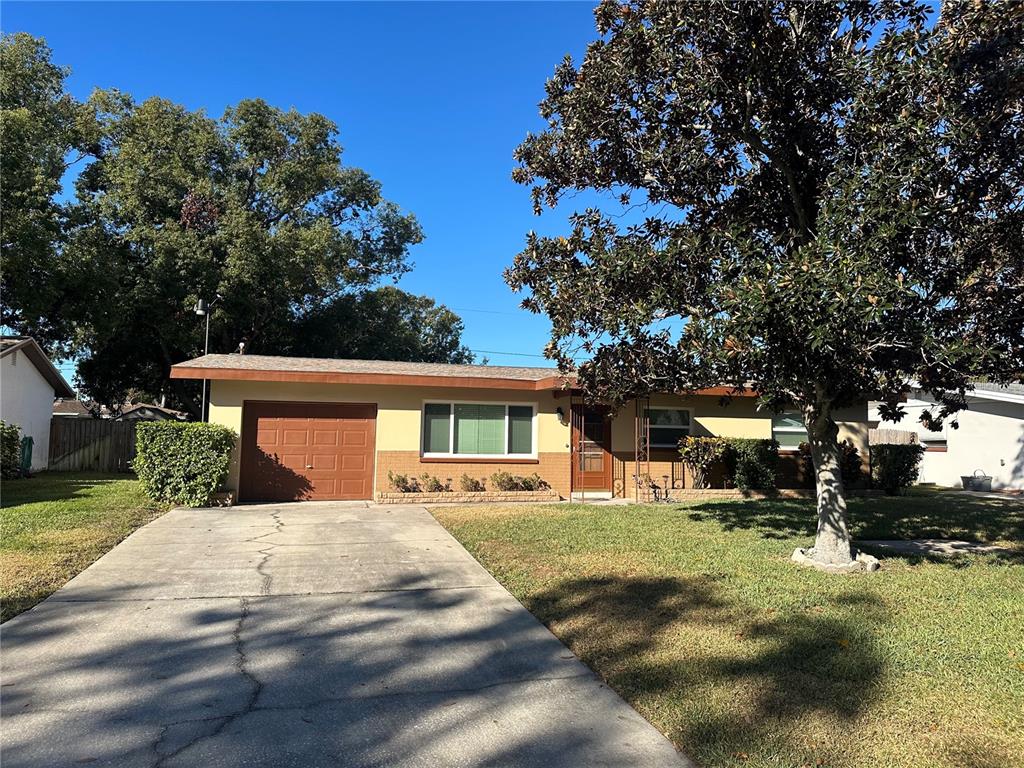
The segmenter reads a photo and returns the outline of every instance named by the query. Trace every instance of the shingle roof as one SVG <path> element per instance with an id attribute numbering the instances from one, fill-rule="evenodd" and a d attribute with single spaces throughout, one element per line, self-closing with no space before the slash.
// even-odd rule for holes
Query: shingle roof
<path id="1" fill-rule="evenodd" d="M 974 381 L 973 384 L 976 391 L 1004 392 L 1016 394 L 1024 395 L 1024 384 L 1018 383 L 1012 383 L 1005 385 L 1001 385 L 985 382 Z"/>
<path id="2" fill-rule="evenodd" d="M 488 378 L 502 378 L 535 381 L 559 374 L 555 367 L 535 367 L 409 362 L 374 360 L 314 358 L 231 354 L 210 354 L 181 363 L 180 366 L 238 370 L 324 372 L 333 373 L 361 373 L 397 375 L 436 376 L 458 376 Z"/>
<path id="3" fill-rule="evenodd" d="M 52 412 L 55 415 L 63 415 L 80 416 L 84 417 L 92 415 L 87 405 L 80 400 L 74 399 L 59 398 L 54 401 Z"/>
<path id="4" fill-rule="evenodd" d="M 425 383 L 424 379 L 437 378 L 439 384 L 462 386 L 471 386 L 475 380 L 494 386 L 506 381 L 512 388 L 552 388 L 560 385 L 562 378 L 558 370 L 551 367 L 502 366 L 428 363 L 371 360 L 309 358 L 229 354 L 210 354 L 172 366 L 172 378 L 242 378 L 276 380 L 362 381 L 366 383 L 373 381 L 400 383 Z"/>

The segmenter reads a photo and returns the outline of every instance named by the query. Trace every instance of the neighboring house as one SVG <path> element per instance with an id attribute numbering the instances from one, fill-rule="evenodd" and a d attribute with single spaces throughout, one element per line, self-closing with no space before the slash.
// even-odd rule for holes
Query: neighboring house
<path id="1" fill-rule="evenodd" d="M 95 408 L 93 403 L 72 399 L 59 399 L 53 402 L 53 417 L 57 418 L 88 419 L 97 418 L 124 421 L 164 421 L 168 420 L 183 421 L 187 420 L 187 414 L 167 407 L 150 403 L 127 403 L 116 414 L 104 406 Z M 98 416 L 94 414 L 94 410 L 98 412 Z"/>
<path id="2" fill-rule="evenodd" d="M 53 402 L 52 409 L 52 417 L 62 419 L 92 419 L 94 416 L 87 403 L 77 399 L 58 398 Z"/>
<path id="3" fill-rule="evenodd" d="M 186 413 L 151 403 L 134 403 L 123 406 L 119 416 L 113 417 L 117 420 L 126 421 L 138 420 L 145 421 L 184 421 L 188 419 Z"/>
<path id="4" fill-rule="evenodd" d="M 978 472 L 992 477 L 992 489 L 1024 490 L 1024 385 L 999 386 L 982 382 L 974 382 L 974 390 L 967 395 L 968 408 L 945 420 L 942 429 L 933 432 L 926 429 L 919 420 L 923 411 L 930 408 L 937 411 L 934 399 L 918 387 L 913 387 L 904 406 L 906 414 L 899 423 L 881 420 L 874 405 L 869 412 L 869 419 L 880 428 L 895 429 L 915 432 L 926 450 L 921 463 L 919 482 L 951 487 L 962 487 L 961 477 Z M 955 420 L 960 427 L 955 429 L 950 422 Z"/>
<path id="5" fill-rule="evenodd" d="M 554 369 L 541 368 L 293 358 L 245 355 L 209 355 L 172 366 L 171 378 L 210 379 L 209 421 L 234 428 L 241 436 L 230 470 L 229 485 L 243 501 L 307 498 L 332 499 L 368 499 L 389 489 L 388 471 L 418 477 L 425 472 L 457 485 L 462 474 L 481 479 L 501 470 L 524 475 L 538 473 L 561 496 L 635 496 L 638 476 L 679 487 L 691 485 L 677 455 L 677 441 L 685 434 L 779 439 L 792 453 L 805 435 L 798 419 L 772 416 L 756 409 L 756 397 L 749 392 L 720 403 L 727 390 L 720 387 L 689 396 L 656 395 L 610 414 L 607 408 L 585 404 Z M 867 403 L 842 414 L 841 433 L 867 455 Z"/>
<path id="6" fill-rule="evenodd" d="M 51 416 L 54 398 L 74 398 L 74 391 L 35 341 L 27 337 L 1 337 L 0 342 L 0 420 L 20 427 L 22 436 L 32 436 L 33 444 L 31 466 L 32 470 L 41 470 L 47 467 Z"/>

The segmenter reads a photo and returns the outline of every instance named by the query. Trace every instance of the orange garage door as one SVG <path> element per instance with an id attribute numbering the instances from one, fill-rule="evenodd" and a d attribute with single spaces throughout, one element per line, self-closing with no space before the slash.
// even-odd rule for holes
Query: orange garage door
<path id="1" fill-rule="evenodd" d="M 368 500 L 372 496 L 374 459 L 376 404 L 245 402 L 243 411 L 242 446 L 239 495 L 242 501 L 286 501 L 306 499 Z"/>

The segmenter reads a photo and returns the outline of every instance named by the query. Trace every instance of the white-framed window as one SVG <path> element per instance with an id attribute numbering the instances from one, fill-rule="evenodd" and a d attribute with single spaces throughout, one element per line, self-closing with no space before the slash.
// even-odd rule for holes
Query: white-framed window
<path id="1" fill-rule="evenodd" d="M 807 431 L 801 413 L 794 411 L 772 415 L 772 437 L 778 444 L 780 450 L 797 451 L 800 444 L 808 441 Z"/>
<path id="2" fill-rule="evenodd" d="M 682 437 L 690 435 L 691 431 L 692 417 L 690 409 L 682 408 L 652 407 L 647 410 L 650 438 L 650 448 L 678 448 Z"/>
<path id="3" fill-rule="evenodd" d="M 533 403 L 499 403 L 489 402 L 429 401 L 423 403 L 421 452 L 425 458 L 453 457 L 470 458 L 537 458 L 537 406 Z"/>

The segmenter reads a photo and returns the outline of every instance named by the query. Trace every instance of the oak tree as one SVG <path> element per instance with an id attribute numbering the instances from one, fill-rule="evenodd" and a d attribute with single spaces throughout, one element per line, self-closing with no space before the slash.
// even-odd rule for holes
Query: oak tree
<path id="1" fill-rule="evenodd" d="M 766 410 L 797 406 L 804 414 L 816 471 L 818 527 L 813 556 L 821 563 L 846 564 L 852 557 L 834 414 L 838 409 L 876 397 L 887 415 L 899 416 L 901 391 L 913 379 L 935 394 L 940 404 L 926 422 L 962 410 L 972 377 L 1004 382 L 1021 378 L 1024 361 L 1024 5 L 1014 3 L 948 3 L 937 10 L 916 2 L 601 2 L 595 13 L 598 35 L 578 65 L 566 57 L 548 82 L 541 110 L 548 128 L 528 136 L 516 152 L 515 180 L 531 187 L 536 213 L 575 192 L 596 189 L 616 202 L 576 212 L 564 237 L 530 236 L 506 275 L 512 288 L 528 292 L 523 306 L 548 315 L 553 327 L 548 353 L 569 371 L 574 353 L 590 353 L 577 371 L 581 387 L 616 404 L 655 391 L 687 391 L 721 383 L 754 388 Z"/>

